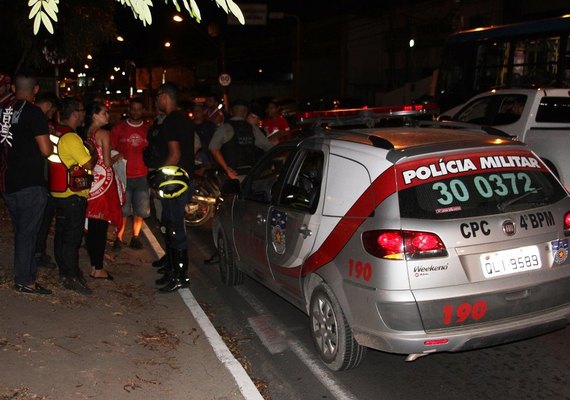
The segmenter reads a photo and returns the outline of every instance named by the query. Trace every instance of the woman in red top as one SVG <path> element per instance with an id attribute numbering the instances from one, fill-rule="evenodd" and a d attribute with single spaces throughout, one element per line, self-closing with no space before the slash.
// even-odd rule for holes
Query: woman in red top
<path id="1" fill-rule="evenodd" d="M 107 108 L 98 102 L 94 102 L 87 108 L 86 124 L 88 128 L 86 134 L 87 140 L 91 141 L 98 151 L 98 160 L 93 172 L 95 178 L 88 196 L 86 244 L 92 267 L 90 277 L 97 279 L 103 279 L 112 280 L 113 278 L 103 267 L 108 225 L 110 223 L 120 229 L 122 225 L 122 219 L 120 193 L 122 189 L 116 178 L 112 165 L 121 157 L 120 153 L 111 158 L 110 132 L 102 128 L 109 123 L 109 116 Z"/>

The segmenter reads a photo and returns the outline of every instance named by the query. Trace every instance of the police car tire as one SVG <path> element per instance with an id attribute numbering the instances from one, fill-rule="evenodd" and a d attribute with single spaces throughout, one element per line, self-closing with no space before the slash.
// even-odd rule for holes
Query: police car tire
<path id="1" fill-rule="evenodd" d="M 218 246 L 217 246 L 219 257 L 219 263 L 220 277 L 223 284 L 227 286 L 234 286 L 242 284 L 245 276 L 243 272 L 238 269 L 235 265 L 235 260 L 231 249 L 223 233 L 220 233 L 218 237 Z"/>
<path id="2" fill-rule="evenodd" d="M 358 344 L 354 338 L 352 331 L 337 300 L 329 286 L 323 283 L 315 288 L 311 297 L 309 312 L 312 338 L 320 357 L 327 367 L 334 371 L 339 371 L 351 369 L 356 367 L 361 363 L 366 353 L 367 348 Z M 336 346 L 331 352 L 330 349 L 336 344 Z"/>

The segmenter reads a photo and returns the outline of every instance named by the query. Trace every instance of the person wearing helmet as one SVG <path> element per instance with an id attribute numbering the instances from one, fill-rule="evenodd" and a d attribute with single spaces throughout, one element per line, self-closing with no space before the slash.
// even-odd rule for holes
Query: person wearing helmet
<path id="1" fill-rule="evenodd" d="M 166 249 L 166 255 L 152 265 L 163 268 L 164 276 L 156 281 L 156 285 L 164 285 L 158 290 L 164 293 L 173 292 L 184 287 L 188 287 L 189 281 L 187 276 L 188 260 L 188 246 L 185 227 L 184 213 L 185 207 L 188 201 L 190 180 L 192 176 L 194 167 L 194 153 L 195 129 L 194 125 L 187 115 L 178 109 L 178 87 L 172 83 L 161 84 L 157 94 L 156 103 L 158 110 L 166 115 L 162 123 L 149 131 L 147 154 L 153 155 L 144 159 L 151 171 L 148 176 L 149 186 L 161 200 L 162 209 L 161 224 L 164 228 Z"/>

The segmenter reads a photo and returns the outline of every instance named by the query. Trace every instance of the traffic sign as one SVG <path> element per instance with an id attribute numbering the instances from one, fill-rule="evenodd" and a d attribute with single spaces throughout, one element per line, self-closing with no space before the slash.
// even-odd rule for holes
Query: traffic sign
<path id="1" fill-rule="evenodd" d="M 225 87 L 230 85 L 231 83 L 231 77 L 230 75 L 226 73 L 221 73 L 218 79 L 220 85 Z"/>

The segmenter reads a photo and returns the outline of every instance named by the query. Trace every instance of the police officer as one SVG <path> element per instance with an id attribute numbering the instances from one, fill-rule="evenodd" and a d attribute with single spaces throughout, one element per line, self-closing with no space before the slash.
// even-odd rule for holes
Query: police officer
<path id="1" fill-rule="evenodd" d="M 212 154 L 214 159 L 225 172 L 230 179 L 236 179 L 246 170 L 252 167 L 259 157 L 265 151 L 273 146 L 258 127 L 254 127 L 245 120 L 248 113 L 248 104 L 242 100 L 236 100 L 232 105 L 231 111 L 232 117 L 225 123 L 220 126 L 215 132 L 209 145 L 209 149 Z"/>
<path id="2" fill-rule="evenodd" d="M 157 285 L 165 285 L 158 290 L 164 293 L 172 292 L 184 287 L 188 287 L 189 281 L 187 276 L 188 258 L 188 248 L 184 215 L 185 206 L 188 202 L 189 190 L 185 187 L 170 191 L 164 189 L 169 186 L 170 177 L 173 182 L 185 181 L 193 175 L 194 163 L 194 144 L 195 130 L 194 125 L 188 116 L 178 109 L 178 100 L 179 92 L 177 86 L 172 83 L 164 83 L 158 90 L 156 101 L 157 109 L 166 116 L 160 125 L 154 125 L 149 131 L 148 141 L 149 145 L 145 151 L 145 162 L 149 168 L 155 170 L 150 172 L 148 176 L 150 186 L 161 199 L 162 211 L 161 222 L 165 235 L 166 255 L 152 265 L 164 268 L 165 275 L 156 281 Z"/>

